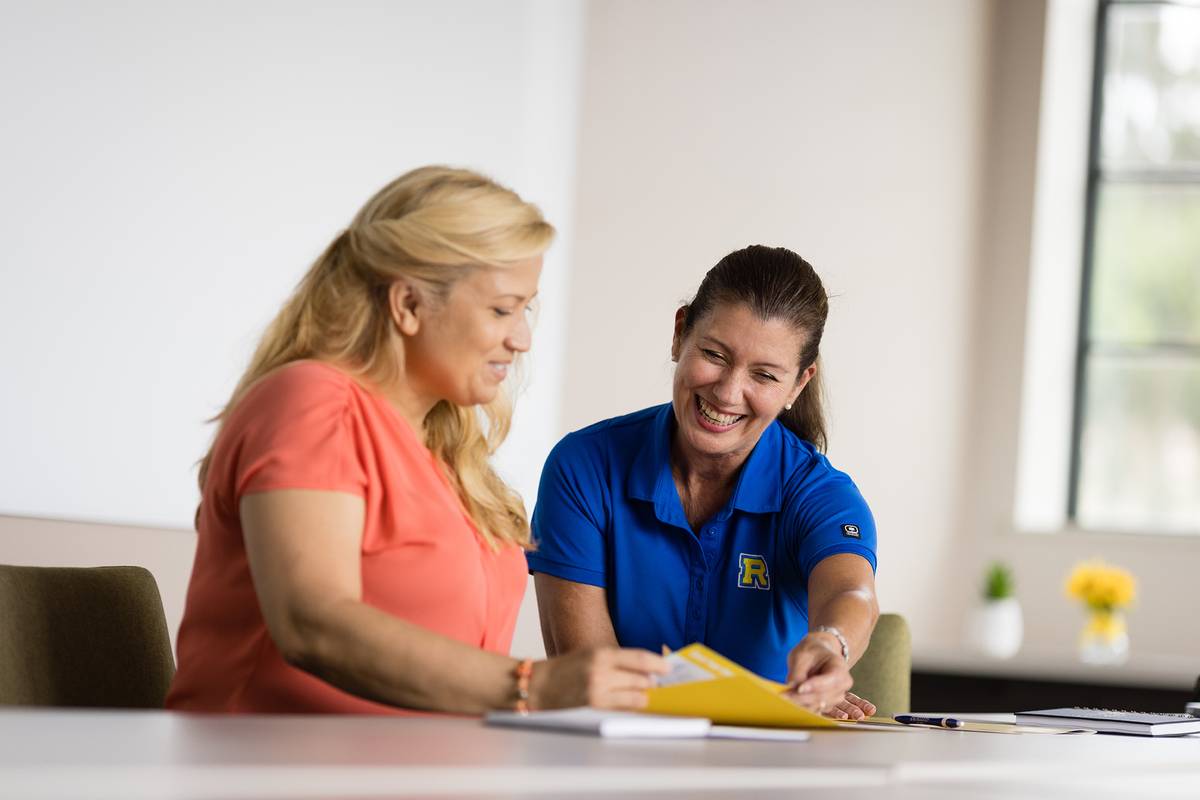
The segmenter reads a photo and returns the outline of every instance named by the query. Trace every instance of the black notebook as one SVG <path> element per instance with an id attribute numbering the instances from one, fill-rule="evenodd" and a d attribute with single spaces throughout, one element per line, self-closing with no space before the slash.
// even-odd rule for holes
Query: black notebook
<path id="1" fill-rule="evenodd" d="M 1021 725 L 1067 727 L 1107 732 L 1152 736 L 1172 736 L 1200 732 L 1200 718 L 1185 714 L 1154 713 L 1107 709 L 1073 707 L 1020 712 L 1016 713 L 1016 722 Z"/>

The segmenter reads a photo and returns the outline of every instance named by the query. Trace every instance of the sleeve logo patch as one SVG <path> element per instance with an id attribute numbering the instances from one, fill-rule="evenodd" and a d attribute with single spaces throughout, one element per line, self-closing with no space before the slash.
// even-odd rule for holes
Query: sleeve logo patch
<path id="1" fill-rule="evenodd" d="M 844 524 L 842 527 L 842 534 L 846 537 L 860 539 L 861 537 L 859 526 L 851 524 Z"/>
<path id="2" fill-rule="evenodd" d="M 767 564 L 763 555 L 740 553 L 739 558 L 738 588 L 768 590 L 770 586 Z"/>

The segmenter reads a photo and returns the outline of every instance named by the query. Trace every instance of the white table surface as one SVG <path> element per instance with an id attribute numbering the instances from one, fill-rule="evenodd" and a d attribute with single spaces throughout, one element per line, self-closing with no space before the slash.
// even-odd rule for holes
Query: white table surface
<path id="1" fill-rule="evenodd" d="M 285 716 L 213 716 L 170 713 L 39 709 L 0 709 L 0 798 L 248 798 L 501 797 L 638 798 L 793 797 L 835 795 L 840 800 L 867 798 L 1017 798 L 1200 797 L 1200 738 L 1163 739 L 1117 736 L 1024 736 L 941 730 L 817 730 L 807 743 L 706 740 L 607 740 L 581 735 L 484 727 L 477 719 L 440 717 L 404 718 Z"/>

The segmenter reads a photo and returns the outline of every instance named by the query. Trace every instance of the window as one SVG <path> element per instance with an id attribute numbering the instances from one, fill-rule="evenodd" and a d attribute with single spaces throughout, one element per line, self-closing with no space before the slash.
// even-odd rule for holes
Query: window
<path id="1" fill-rule="evenodd" d="M 1200 4 L 1193 2 L 1104 2 L 1100 4 L 1097 28 L 1084 247 L 1082 299 L 1077 353 L 1068 514 L 1081 528 L 1149 533 L 1200 533 Z"/>

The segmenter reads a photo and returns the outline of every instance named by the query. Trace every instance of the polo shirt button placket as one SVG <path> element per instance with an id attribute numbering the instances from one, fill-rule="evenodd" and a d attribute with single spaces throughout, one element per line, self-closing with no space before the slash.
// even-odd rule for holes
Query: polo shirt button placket
<path id="1" fill-rule="evenodd" d="M 693 572 L 692 590 L 690 594 L 690 618 L 686 626 L 687 630 L 686 638 L 690 641 L 697 641 L 702 638 L 703 618 L 703 610 L 704 576 Z"/>
<path id="2" fill-rule="evenodd" d="M 693 573 L 692 591 L 690 593 L 690 602 L 693 617 L 698 617 L 700 614 L 700 610 L 703 603 L 703 595 L 704 581 L 702 575 Z"/>
<path id="3" fill-rule="evenodd" d="M 715 526 L 710 526 L 703 531 L 703 536 L 702 549 L 705 553 L 706 559 L 709 564 L 715 563 L 718 556 L 718 539 L 719 529 Z"/>

